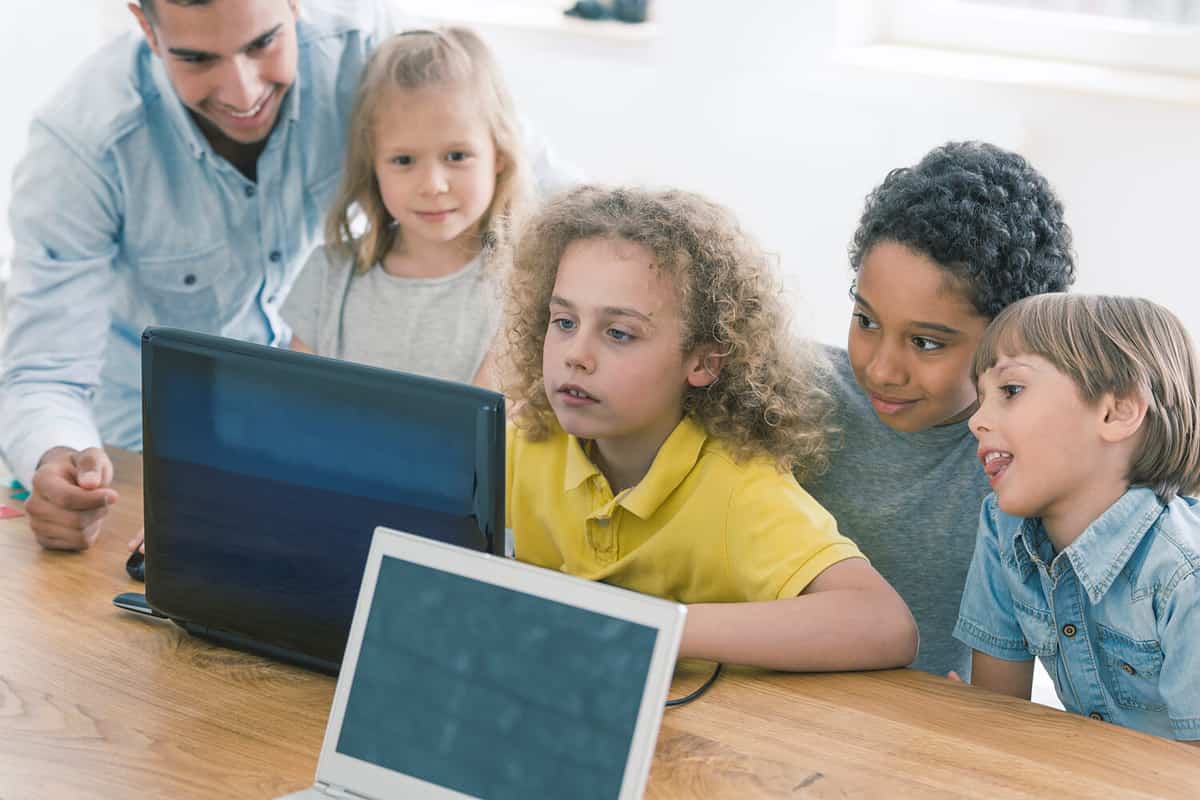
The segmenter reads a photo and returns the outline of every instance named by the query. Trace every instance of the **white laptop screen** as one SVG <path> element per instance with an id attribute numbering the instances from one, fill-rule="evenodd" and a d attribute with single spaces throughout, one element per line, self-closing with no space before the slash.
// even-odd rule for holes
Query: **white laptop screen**
<path id="1" fill-rule="evenodd" d="M 380 568 L 335 751 L 464 794 L 492 798 L 566 797 L 613 798 L 620 790 L 658 633 L 657 629 L 384 555 Z"/>

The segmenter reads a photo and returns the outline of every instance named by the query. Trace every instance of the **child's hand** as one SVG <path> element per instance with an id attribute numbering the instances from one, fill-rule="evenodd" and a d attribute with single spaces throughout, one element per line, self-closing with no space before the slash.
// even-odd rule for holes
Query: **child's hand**
<path id="1" fill-rule="evenodd" d="M 961 678 L 955 671 L 952 670 L 948 672 L 946 677 L 951 680 L 960 683 L 965 683 Z"/>

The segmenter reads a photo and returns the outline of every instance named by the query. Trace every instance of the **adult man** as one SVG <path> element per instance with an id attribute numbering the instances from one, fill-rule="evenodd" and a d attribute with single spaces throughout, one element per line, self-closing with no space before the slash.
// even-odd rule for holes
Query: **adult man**
<path id="1" fill-rule="evenodd" d="M 0 378 L 0 450 L 31 493 L 26 508 L 36 537 L 47 548 L 82 549 L 92 544 L 117 493 L 109 487 L 113 470 L 100 442 L 141 449 L 139 334 L 147 324 L 174 325 L 262 343 L 282 344 L 291 336 L 277 311 L 318 230 L 340 173 L 349 110 L 361 68 L 378 38 L 394 29 L 382 7 L 365 0 L 326 0 L 300 14 L 297 0 L 145 0 L 130 6 L 145 35 L 117 40 L 91 58 L 32 125 L 28 152 L 15 172 L 11 219 L 15 249 L 8 301 L 9 326 Z"/>

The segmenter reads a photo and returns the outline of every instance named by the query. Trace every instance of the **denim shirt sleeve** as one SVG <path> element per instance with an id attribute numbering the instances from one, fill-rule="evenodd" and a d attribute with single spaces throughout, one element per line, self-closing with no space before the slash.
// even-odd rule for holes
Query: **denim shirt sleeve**
<path id="1" fill-rule="evenodd" d="M 1166 599 L 1159 613 L 1159 634 L 1163 657 L 1158 689 L 1166 703 L 1172 731 L 1177 739 L 1195 741 L 1200 740 L 1200 571 L 1193 571 L 1183 577 Z"/>
<path id="2" fill-rule="evenodd" d="M 91 411 L 91 400 L 99 381 L 110 318 L 111 277 L 120 225 L 120 196 L 116 183 L 106 173 L 104 159 L 90 155 L 37 119 L 31 128 L 28 152 L 14 173 L 10 220 L 14 244 L 13 270 L 7 297 L 8 331 L 0 361 L 0 448 L 19 479 L 28 486 L 41 456 L 53 446 L 66 446 L 78 449 L 100 445 L 100 436 Z"/>
<path id="3" fill-rule="evenodd" d="M 976 546 L 966 580 L 957 623 L 953 633 L 954 637 L 973 649 L 994 657 L 1009 660 L 1029 660 L 1031 656 L 1014 613 L 1012 597 L 1005 566 L 1001 558 L 999 546 L 1001 531 L 995 512 L 995 495 L 989 495 L 982 504 Z"/>

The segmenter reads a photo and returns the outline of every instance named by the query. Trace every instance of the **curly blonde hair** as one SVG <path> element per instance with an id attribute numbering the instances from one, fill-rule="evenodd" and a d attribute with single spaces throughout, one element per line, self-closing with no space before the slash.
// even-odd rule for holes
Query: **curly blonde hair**
<path id="1" fill-rule="evenodd" d="M 324 240 L 355 258 L 357 271 L 364 272 L 382 260 L 402 233 L 386 208 L 375 172 L 375 120 L 391 89 L 413 90 L 431 88 L 470 90 L 490 128 L 498 157 L 505 165 L 497 176 L 492 201 L 478 224 L 485 251 L 492 251 L 506 238 L 511 221 L 522 213 L 531 191 L 531 179 L 521 136 L 519 117 L 495 59 L 484 41 L 469 29 L 453 27 L 435 30 L 414 30 L 396 34 L 382 43 L 372 54 L 361 75 L 348 124 L 347 145 L 342 178 L 326 220 Z M 357 213 L 365 219 L 365 231 L 359 236 L 354 230 Z"/>
<path id="2" fill-rule="evenodd" d="M 515 403 L 514 423 L 529 439 L 544 439 L 557 425 L 543 383 L 543 347 L 550 319 L 549 304 L 561 257 L 571 242 L 588 239 L 623 240 L 641 245 L 653 253 L 656 268 L 672 278 L 677 287 L 683 323 L 682 351 L 687 354 L 704 345 L 714 345 L 722 361 L 718 379 L 708 387 L 686 387 L 683 408 L 711 435 L 723 441 L 737 459 L 763 454 L 771 456 L 782 470 L 792 470 L 801 481 L 827 467 L 832 401 L 825 388 L 826 362 L 819 349 L 788 336 L 788 323 L 772 271 L 772 259 L 746 234 L 728 210 L 690 192 L 583 186 L 557 197 L 524 224 L 511 248 L 503 386 Z"/>

